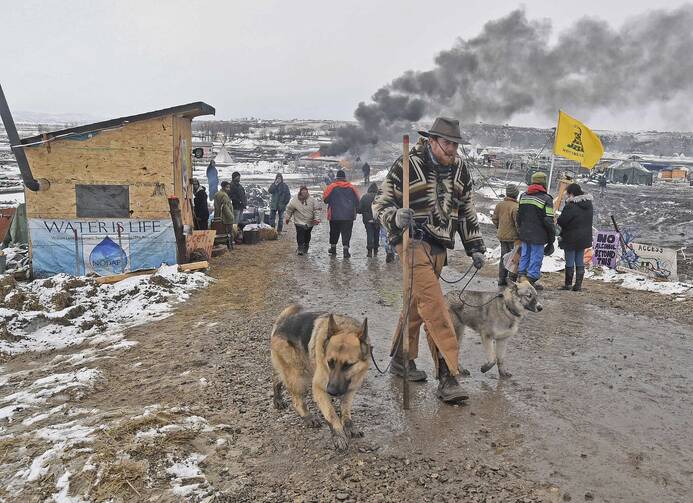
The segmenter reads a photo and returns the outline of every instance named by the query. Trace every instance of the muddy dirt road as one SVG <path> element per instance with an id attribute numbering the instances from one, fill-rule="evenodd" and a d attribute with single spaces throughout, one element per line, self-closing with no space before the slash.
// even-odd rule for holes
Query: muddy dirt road
<path id="1" fill-rule="evenodd" d="M 558 292 L 558 275 L 545 280 L 549 288 L 541 296 L 545 311 L 525 317 L 519 336 L 510 342 L 507 360 L 514 377 L 500 382 L 495 372 L 479 373 L 484 353 L 474 334 L 467 335 L 461 353 L 462 364 L 473 372 L 463 383 L 471 396 L 467 406 L 442 406 L 435 397 L 435 380 L 412 386 L 412 410 L 401 411 L 399 381 L 372 369 L 354 404 L 354 420 L 366 434 L 341 455 L 333 450 L 328 429 L 306 430 L 292 410 L 279 412 L 272 409 L 268 344 L 271 323 L 283 306 L 294 301 L 367 319 L 377 361 L 386 364 L 387 345 L 401 304 L 399 265 L 365 257 L 364 230 L 357 220 L 351 260 L 327 256 L 326 224 L 316 229 L 310 254 L 302 258 L 294 254 L 293 229 L 278 241 L 242 247 L 214 261 L 210 273 L 218 281 L 194 295 L 169 318 L 127 331 L 126 338 L 137 345 L 96 346 L 86 359 L 83 346 L 43 355 L 27 354 L 10 359 L 3 367 L 2 393 L 20 392 L 30 383 L 57 372 L 97 369 L 100 376 L 94 388 L 58 392 L 5 425 L 0 442 L 0 501 L 42 501 L 62 495 L 97 501 L 349 501 L 426 501 L 561 501 L 684 502 L 693 494 L 692 397 L 693 367 L 691 300 L 673 302 L 669 297 L 625 290 L 612 285 L 588 281 L 584 293 Z M 494 289 L 495 266 L 488 265 L 469 288 Z M 443 276 L 454 280 L 470 262 L 455 252 Z M 420 367 L 431 373 L 432 363 L 422 340 Z"/>

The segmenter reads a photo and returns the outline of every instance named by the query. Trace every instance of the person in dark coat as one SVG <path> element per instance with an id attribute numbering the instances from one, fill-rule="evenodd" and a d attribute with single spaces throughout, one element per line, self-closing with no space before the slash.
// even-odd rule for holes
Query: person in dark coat
<path id="1" fill-rule="evenodd" d="M 543 172 L 537 172 L 531 175 L 531 182 L 526 192 L 520 196 L 517 222 L 521 247 L 521 256 L 518 268 L 518 279 L 526 278 L 538 290 L 543 290 L 543 285 L 536 283 L 541 278 L 541 267 L 544 255 L 551 255 L 554 251 L 555 230 L 554 219 L 553 198 L 546 192 L 547 178 Z"/>
<path id="2" fill-rule="evenodd" d="M 378 191 L 378 187 L 376 183 L 371 183 L 366 194 L 360 199 L 358 211 L 362 216 L 364 226 L 366 230 L 367 238 L 367 257 L 377 256 L 379 245 L 380 223 L 373 217 L 372 205 L 373 201 Z"/>
<path id="3" fill-rule="evenodd" d="M 229 196 L 233 205 L 234 211 L 234 219 L 237 224 L 241 224 L 241 218 L 244 210 L 247 206 L 247 199 L 244 187 L 240 184 L 241 176 L 239 172 L 233 172 L 231 182 Z"/>
<path id="4" fill-rule="evenodd" d="M 370 176 L 371 168 L 370 166 L 367 162 L 362 165 L 363 183 L 366 185 L 370 183 Z"/>
<path id="5" fill-rule="evenodd" d="M 330 224 L 330 234 L 329 239 L 330 247 L 328 251 L 329 255 L 336 255 L 336 246 L 341 235 L 344 259 L 350 257 L 349 247 L 353 226 L 359 205 L 359 196 L 356 190 L 351 183 L 347 182 L 345 172 L 341 169 L 337 171 L 336 180 L 326 188 L 323 194 L 323 200 L 328 206 L 327 216 Z"/>
<path id="6" fill-rule="evenodd" d="M 282 174 L 278 173 L 275 178 L 275 180 L 268 190 L 269 194 L 271 194 L 270 209 L 270 226 L 275 227 L 280 234 L 283 231 L 284 215 L 286 208 L 291 198 L 289 187 L 283 180 Z M 276 218 L 278 214 L 278 220 Z"/>
<path id="7" fill-rule="evenodd" d="M 196 178 L 192 180 L 193 196 L 193 205 L 195 229 L 202 230 L 208 230 L 209 214 L 209 209 L 207 199 L 207 194 L 204 186 L 200 185 L 199 180 Z"/>
<path id="8" fill-rule="evenodd" d="M 581 291 L 585 268 L 584 261 L 584 250 L 592 246 L 593 204 L 593 198 L 591 194 L 585 194 L 578 183 L 573 183 L 566 188 L 566 203 L 557 223 L 560 228 L 559 245 L 564 251 L 566 264 L 565 271 L 565 285 L 560 289 L 565 290 Z M 575 274 L 575 286 L 572 285 L 574 272 Z"/>

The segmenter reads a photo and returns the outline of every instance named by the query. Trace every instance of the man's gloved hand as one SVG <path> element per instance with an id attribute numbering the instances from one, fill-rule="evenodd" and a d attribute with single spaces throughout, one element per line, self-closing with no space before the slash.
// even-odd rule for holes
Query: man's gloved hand
<path id="1" fill-rule="evenodd" d="M 395 218 L 395 222 L 396 226 L 400 229 L 405 229 L 409 227 L 413 220 L 414 212 L 411 208 L 401 208 L 396 211 Z"/>
<path id="2" fill-rule="evenodd" d="M 545 256 L 549 256 L 553 254 L 555 250 L 554 245 L 553 243 L 550 243 L 546 245 L 544 249 L 544 254 Z"/>
<path id="3" fill-rule="evenodd" d="M 473 262 L 473 266 L 477 269 L 481 269 L 485 263 L 486 259 L 484 254 L 480 252 L 474 252 L 471 256 Z"/>

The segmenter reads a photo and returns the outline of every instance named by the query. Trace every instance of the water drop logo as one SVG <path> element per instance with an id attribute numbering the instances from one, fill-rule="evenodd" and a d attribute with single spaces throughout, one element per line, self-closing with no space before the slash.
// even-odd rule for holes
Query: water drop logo
<path id="1" fill-rule="evenodd" d="M 109 237 L 105 237 L 98 245 L 94 247 L 90 254 L 89 259 L 91 266 L 96 273 L 100 275 L 106 275 L 119 274 L 125 271 L 128 262 L 127 255 L 123 249 Z"/>

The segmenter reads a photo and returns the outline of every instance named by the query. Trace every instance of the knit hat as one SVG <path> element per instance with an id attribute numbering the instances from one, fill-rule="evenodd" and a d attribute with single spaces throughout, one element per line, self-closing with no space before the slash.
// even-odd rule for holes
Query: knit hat
<path id="1" fill-rule="evenodd" d="M 546 174 L 542 172 L 536 172 L 532 174 L 531 178 L 531 182 L 534 184 L 538 184 L 545 185 L 547 180 Z"/>
<path id="2" fill-rule="evenodd" d="M 343 180 L 347 179 L 344 171 L 340 169 L 340 170 L 337 171 L 336 175 L 336 179 Z"/>
<path id="3" fill-rule="evenodd" d="M 512 198 L 516 198 L 519 194 L 519 190 L 517 186 L 517 185 L 512 184 L 508 184 L 506 187 L 506 196 Z"/>

